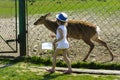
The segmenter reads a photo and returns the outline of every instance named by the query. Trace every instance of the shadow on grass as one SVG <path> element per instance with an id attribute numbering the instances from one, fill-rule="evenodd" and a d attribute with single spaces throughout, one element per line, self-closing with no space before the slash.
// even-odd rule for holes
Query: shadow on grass
<path id="1" fill-rule="evenodd" d="M 64 76 L 66 74 L 57 74 L 51 73 L 53 74 L 49 73 L 47 75 L 46 73 L 43 77 L 45 78 L 42 80 L 49 80 L 54 79 L 60 76 Z"/>
<path id="2" fill-rule="evenodd" d="M 19 62 L 21 62 L 25 60 L 23 57 L 17 57 L 5 56 L 0 56 L 0 68 L 3 68 L 11 66 L 17 64 Z"/>
<path id="3" fill-rule="evenodd" d="M 0 68 L 3 68 L 11 66 L 13 64 L 3 64 L 5 65 L 0 65 Z"/>

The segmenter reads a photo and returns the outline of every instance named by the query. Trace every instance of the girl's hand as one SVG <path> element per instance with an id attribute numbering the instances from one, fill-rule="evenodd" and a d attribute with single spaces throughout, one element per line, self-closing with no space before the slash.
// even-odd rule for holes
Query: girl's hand
<path id="1" fill-rule="evenodd" d="M 54 38 L 57 36 L 53 34 L 52 35 L 51 33 L 51 37 Z"/>

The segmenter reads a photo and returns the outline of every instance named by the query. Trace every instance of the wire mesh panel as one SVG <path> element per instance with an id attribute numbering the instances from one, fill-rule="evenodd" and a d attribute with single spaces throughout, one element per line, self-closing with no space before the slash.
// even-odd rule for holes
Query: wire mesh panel
<path id="1" fill-rule="evenodd" d="M 119 59 L 120 55 L 120 32 L 120 0 L 73 0 L 75 1 L 71 0 L 29 0 L 27 1 L 28 17 L 28 49 L 29 55 L 34 55 L 44 57 L 51 57 L 51 53 L 53 53 L 53 51 L 47 50 L 42 50 L 41 48 L 41 44 L 44 42 L 52 42 L 54 39 L 49 36 L 52 34 L 53 34 L 53 32 L 47 29 L 44 24 L 36 26 L 33 25 L 36 20 L 41 16 L 46 14 L 50 12 L 52 14 L 47 18 L 54 21 L 55 19 L 56 14 L 57 14 L 60 12 L 64 12 L 68 14 L 69 21 L 70 20 L 78 20 L 87 21 L 92 23 L 100 27 L 101 31 L 100 33 L 100 37 L 105 41 L 106 41 L 112 52 L 116 55 L 117 55 L 114 60 L 115 62 L 119 62 L 120 58 Z M 69 38 L 70 47 L 69 50 L 70 57 L 74 63 L 74 61 L 80 61 L 85 57 L 89 50 L 89 46 L 82 41 L 83 40 L 78 40 L 71 38 Z M 92 61 L 96 61 L 101 62 L 109 60 L 111 58 L 107 49 L 97 43 L 95 43 L 96 46 L 90 55 L 87 60 Z M 86 33 L 85 31 L 84 34 Z"/>
<path id="2" fill-rule="evenodd" d="M 9 53 L 16 52 L 17 50 L 17 44 L 16 40 L 17 36 L 17 13 L 16 15 L 17 11 L 17 1 L 15 0 L 0 0 L 0 53 Z"/>

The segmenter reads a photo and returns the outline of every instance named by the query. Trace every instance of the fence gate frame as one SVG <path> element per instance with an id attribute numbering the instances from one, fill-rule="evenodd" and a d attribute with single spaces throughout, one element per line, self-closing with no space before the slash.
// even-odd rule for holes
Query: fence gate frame
<path id="1" fill-rule="evenodd" d="M 10 51 L 0 51 L 0 53 L 17 53 L 18 51 L 18 41 L 17 36 L 18 38 L 18 34 L 17 27 L 18 29 L 17 22 L 17 18 L 18 20 L 17 15 L 17 7 L 18 9 L 17 4 L 17 0 L 15 0 L 14 6 L 15 8 L 15 30 L 16 28 L 15 34 L 15 38 L 14 39 L 10 39 L 8 40 L 4 39 L 4 38 L 1 34 L 0 37 L 5 43 L 5 45 L 6 43 L 8 47 L 9 45 L 9 48 L 12 50 Z M 10 42 L 15 42 L 16 46 L 15 44 L 15 49 L 8 43 L 12 43 Z"/>
<path id="2" fill-rule="evenodd" d="M 19 52 L 20 54 L 20 56 L 26 56 L 26 32 L 27 34 L 26 25 L 26 0 L 15 0 L 15 23 L 16 31 L 16 35 L 15 39 L 5 40 L 3 36 L 0 35 L 0 38 L 13 50 L 11 51 L 0 51 L 0 53 L 15 53 Z M 10 42 L 16 42 L 16 49 L 13 48 L 9 43 Z M 17 29 L 19 25 L 19 31 L 18 33 Z M 17 26 L 17 21 L 19 23 Z M 19 21 L 16 20 L 19 18 Z M 19 47 L 18 45 L 19 42 Z M 19 12 L 18 10 L 19 8 Z"/>

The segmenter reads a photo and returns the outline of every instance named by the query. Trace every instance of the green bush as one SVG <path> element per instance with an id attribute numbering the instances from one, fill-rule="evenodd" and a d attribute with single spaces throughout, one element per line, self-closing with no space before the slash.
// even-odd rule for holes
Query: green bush
<path id="1" fill-rule="evenodd" d="M 104 63 L 90 62 L 75 62 L 77 63 L 72 63 L 72 68 L 80 68 L 95 69 L 107 69 L 116 70 L 120 70 L 120 64 L 110 63 Z M 9 63 L 8 62 L 13 64 L 19 62 L 24 62 L 31 63 L 39 65 L 50 66 L 52 65 L 52 61 L 51 58 L 44 59 L 40 57 L 32 56 L 34 57 L 20 57 L 10 60 L 12 59 L 8 60 L 10 59 L 0 59 L 1 61 L 5 62 Z M 67 67 L 66 63 L 60 60 L 58 61 L 57 62 L 56 66 L 61 67 Z"/>

